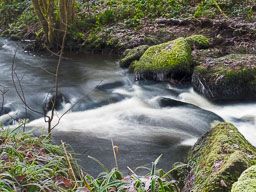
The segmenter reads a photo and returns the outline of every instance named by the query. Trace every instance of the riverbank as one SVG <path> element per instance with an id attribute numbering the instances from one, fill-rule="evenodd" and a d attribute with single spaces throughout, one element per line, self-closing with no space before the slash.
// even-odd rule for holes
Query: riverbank
<path id="1" fill-rule="evenodd" d="M 95 162 L 105 171 L 100 173 L 98 177 L 94 178 L 80 168 L 71 154 L 76 152 L 68 152 L 69 147 L 62 140 L 60 145 L 51 144 L 50 138 L 42 136 L 36 137 L 30 133 L 21 131 L 23 124 L 13 130 L 1 128 L 0 135 L 0 191 L 74 191 L 78 192 L 91 191 L 97 192 L 118 191 L 144 191 L 148 190 L 155 191 L 179 191 L 179 190 L 174 181 L 170 178 L 169 173 L 164 172 L 162 169 L 157 169 L 156 167 L 161 158 L 161 154 L 152 164 L 152 169 L 144 168 L 147 173 L 145 176 L 138 175 L 128 166 L 129 174 L 124 176 L 118 169 L 118 163 L 116 160 L 116 167 L 110 170 L 102 163 L 94 157 L 89 158 Z M 114 155 L 118 152 L 118 148 L 113 145 Z"/>
<path id="2" fill-rule="evenodd" d="M 89 157 L 95 161 L 106 171 L 95 179 L 80 168 L 67 150 L 69 149 L 63 141 L 61 145 L 55 145 L 51 144 L 49 138 L 41 136 L 37 138 L 29 133 L 23 133 L 20 126 L 14 130 L 6 129 L 2 129 L 0 133 L 0 168 L 1 172 L 0 177 L 0 189 L 12 191 L 17 190 L 34 191 L 38 190 L 49 191 L 74 191 L 78 192 L 85 191 L 135 191 L 142 190 L 180 192 L 181 191 L 216 192 L 231 191 L 256 191 L 253 178 L 255 177 L 252 166 L 256 160 L 256 148 L 249 143 L 245 139 L 231 123 L 221 123 L 211 129 L 197 141 L 188 154 L 186 163 L 174 163 L 174 168 L 166 172 L 156 166 L 161 159 L 160 155 L 152 164 L 152 169 L 146 169 L 149 173 L 145 176 L 138 175 L 128 167 L 130 173 L 126 176 L 114 168 L 110 171 L 100 162 L 96 158 Z M 114 151 L 118 152 L 115 146 L 113 146 Z"/>
<path id="3" fill-rule="evenodd" d="M 255 2 L 234 2 L 231 0 L 225 3 L 217 1 L 218 7 L 214 3 L 206 2 L 184 2 L 174 1 L 169 3 L 163 0 L 159 0 L 158 4 L 165 5 L 160 8 L 150 1 L 144 3 L 139 0 L 133 2 L 117 1 L 119 2 L 111 1 L 107 3 L 84 4 L 78 1 L 76 10 L 77 18 L 76 23 L 70 26 L 65 47 L 66 51 L 74 51 L 96 53 L 116 53 L 121 54 L 127 49 L 136 47 L 140 45 L 154 45 L 173 40 L 179 37 L 186 37 L 195 34 L 202 34 L 211 39 L 211 46 L 217 47 L 223 55 L 233 53 L 255 53 L 254 47 L 256 39 L 254 31 L 255 27 L 255 11 L 256 7 Z M 34 13 L 33 7 L 26 1 L 21 1 L 15 5 L 2 4 L 3 8 L 0 12 L 3 16 L 0 20 L 1 25 L 0 32 L 0 36 L 14 40 L 23 41 L 25 40 L 34 41 L 26 48 L 31 51 L 45 50 L 45 38 L 39 22 Z M 18 10 L 12 19 L 7 19 L 8 15 L 8 9 L 13 9 Z M 146 9 L 147 5 L 150 9 Z"/>

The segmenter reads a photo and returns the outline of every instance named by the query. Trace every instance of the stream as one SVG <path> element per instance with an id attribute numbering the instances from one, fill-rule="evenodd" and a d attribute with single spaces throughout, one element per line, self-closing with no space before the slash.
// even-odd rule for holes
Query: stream
<path id="1" fill-rule="evenodd" d="M 111 138 L 118 147 L 118 164 L 121 171 L 127 172 L 127 166 L 134 170 L 137 166 L 146 166 L 151 167 L 151 163 L 161 154 L 163 154 L 158 167 L 169 171 L 173 162 L 185 160 L 186 154 L 199 137 L 214 125 L 223 120 L 233 123 L 246 138 L 256 147 L 256 102 L 244 103 L 215 104 L 194 92 L 191 87 L 180 89 L 171 86 L 167 83 L 158 83 L 151 81 L 135 81 L 133 74 L 128 74 L 127 70 L 120 69 L 117 56 L 95 55 L 69 53 L 64 56 L 60 71 L 60 91 L 63 99 L 52 124 L 57 123 L 59 117 L 72 107 L 70 111 L 64 115 L 59 124 L 53 131 L 53 141 L 59 144 L 62 139 L 78 154 L 74 155 L 85 171 L 93 175 L 98 174 L 104 170 L 94 161 L 88 158 L 88 155 L 95 157 L 109 168 L 115 166 L 111 142 Z M 32 128 L 36 134 L 40 134 L 47 126 L 42 115 L 30 111 L 26 113 L 24 105 L 18 97 L 13 86 L 11 75 L 12 60 L 16 49 L 19 45 L 15 62 L 16 66 L 15 70 L 20 80 L 28 105 L 35 110 L 43 112 L 44 104 L 54 92 L 55 78 L 52 74 L 55 70 L 57 62 L 57 57 L 46 55 L 34 55 L 23 51 L 21 44 L 4 39 L 0 39 L 0 90 L 8 90 L 4 98 L 4 108 L 0 117 L 0 123 L 7 126 L 11 125 L 15 127 L 18 123 L 13 119 L 29 118 L 30 120 L 26 127 Z"/>

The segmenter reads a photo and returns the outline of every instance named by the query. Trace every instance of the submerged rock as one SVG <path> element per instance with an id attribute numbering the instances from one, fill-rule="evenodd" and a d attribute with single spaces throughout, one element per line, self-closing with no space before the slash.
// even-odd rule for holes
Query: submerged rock
<path id="1" fill-rule="evenodd" d="M 68 103 L 69 101 L 69 100 L 64 94 L 60 93 L 59 92 L 57 96 L 54 95 L 48 96 L 43 104 L 43 111 L 45 114 L 49 111 L 51 111 L 54 103 L 54 99 L 55 100 L 55 104 L 54 108 L 57 110 L 60 110 L 62 107 L 62 103 Z"/>
<path id="2" fill-rule="evenodd" d="M 116 81 L 114 82 L 106 83 L 102 85 L 97 86 L 96 88 L 102 91 L 106 91 L 111 90 L 115 88 L 120 87 L 124 85 L 124 82 L 120 81 Z"/>
<path id="3" fill-rule="evenodd" d="M 142 45 L 137 47 L 136 47 L 132 49 L 128 49 L 124 52 L 124 56 L 120 61 L 120 67 L 124 68 L 128 68 L 132 62 L 136 61 L 134 60 L 139 60 L 140 58 L 149 47 L 148 45 Z"/>
<path id="4" fill-rule="evenodd" d="M 256 165 L 253 165 L 242 173 L 237 182 L 233 184 L 231 192 L 256 192 Z"/>
<path id="5" fill-rule="evenodd" d="M 186 106 L 190 106 L 195 107 L 194 105 L 180 101 L 168 98 L 162 97 L 161 96 L 158 100 L 158 102 L 161 108 L 162 107 L 173 107 Z"/>
<path id="6" fill-rule="evenodd" d="M 189 109 L 189 108 L 194 110 L 194 112 L 196 112 L 196 110 L 199 117 L 204 119 L 204 121 L 209 123 L 209 128 L 210 126 L 210 124 L 217 122 L 224 122 L 224 121 L 221 117 L 216 114 L 212 112 L 201 108 L 195 105 L 188 103 L 172 99 L 163 97 L 161 97 L 157 99 L 158 103 L 160 107 L 183 107 Z"/>
<path id="7" fill-rule="evenodd" d="M 191 170 L 188 174 L 186 178 L 185 186 L 182 191 L 185 192 L 191 191 L 198 192 L 230 192 L 232 185 L 239 177 L 244 170 L 253 165 L 255 160 L 256 148 L 251 145 L 239 132 L 236 127 L 229 123 L 220 123 L 209 131 L 204 135 L 200 138 L 190 151 L 188 155 L 188 162 L 191 168 Z"/>
<path id="8" fill-rule="evenodd" d="M 256 99 L 256 55 L 240 54 L 232 54 L 219 58 L 209 58 L 201 65 L 196 67 L 192 76 L 192 83 L 195 90 L 196 91 L 202 94 L 206 97 L 212 100 L 243 100 L 247 99 L 254 100 Z"/>
<path id="9" fill-rule="evenodd" d="M 0 116 L 6 114 L 7 114 L 11 112 L 11 108 L 7 107 L 2 106 L 4 107 L 2 107 L 1 105 L 0 110 Z"/>
<path id="10" fill-rule="evenodd" d="M 178 79 L 182 79 L 186 75 L 191 73 L 191 65 L 192 59 L 190 46 L 184 38 L 178 38 L 178 39 L 161 44 L 149 47 L 146 51 L 142 56 L 139 61 L 135 61 L 133 65 L 135 74 L 136 76 L 136 80 L 147 79 L 151 79 L 159 81 L 164 81 L 169 78 Z"/>

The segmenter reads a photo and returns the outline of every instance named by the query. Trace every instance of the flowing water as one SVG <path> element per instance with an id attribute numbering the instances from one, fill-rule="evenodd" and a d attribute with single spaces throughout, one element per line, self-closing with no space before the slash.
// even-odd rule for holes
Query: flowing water
<path id="1" fill-rule="evenodd" d="M 177 89 L 166 83 L 157 83 L 149 81 L 135 81 L 133 75 L 128 74 L 126 70 L 119 69 L 118 58 L 114 56 L 69 54 L 63 58 L 60 74 L 60 91 L 64 98 L 52 124 L 57 122 L 59 117 L 72 106 L 72 108 L 61 120 L 59 124 L 53 132 L 53 138 L 56 143 L 60 143 L 60 140 L 66 141 L 78 154 L 79 162 L 88 173 L 95 175 L 102 171 L 95 161 L 88 159 L 88 154 L 100 160 L 109 168 L 114 167 L 114 160 L 112 151 L 111 138 L 119 148 L 118 161 L 121 170 L 126 170 L 126 165 L 133 169 L 142 165 L 150 166 L 152 161 L 162 154 L 164 154 L 158 166 L 168 170 L 174 161 L 184 161 L 187 151 L 196 142 L 197 138 L 208 130 L 214 124 L 223 120 L 234 123 L 252 144 L 256 146 L 256 103 L 245 103 L 216 105 L 194 92 L 192 88 Z M 53 74 L 56 67 L 57 59 L 52 56 L 37 56 L 23 51 L 20 46 L 16 55 L 15 70 L 20 79 L 26 98 L 27 104 L 32 108 L 42 112 L 44 104 L 54 92 L 55 80 Z M 38 134 L 47 126 L 42 115 L 30 112 L 26 113 L 23 104 L 17 96 L 13 86 L 11 75 L 11 69 L 13 57 L 18 44 L 4 39 L 0 39 L 0 89 L 9 90 L 5 96 L 4 109 L 0 118 L 1 124 L 9 125 L 15 119 L 28 117 L 30 121 L 27 126 L 35 129 Z"/>

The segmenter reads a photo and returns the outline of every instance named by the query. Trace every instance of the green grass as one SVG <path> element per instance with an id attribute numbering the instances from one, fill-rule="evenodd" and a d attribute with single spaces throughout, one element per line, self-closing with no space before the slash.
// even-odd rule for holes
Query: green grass
<path id="1" fill-rule="evenodd" d="M 125 191 L 129 190 L 144 192 L 148 191 L 155 192 L 159 191 L 164 192 L 175 192 L 179 190 L 175 183 L 171 178 L 170 174 L 173 170 L 166 173 L 156 168 L 156 167 L 161 157 L 160 155 L 152 164 L 152 168 L 138 167 L 138 169 L 148 170 L 148 174 L 141 176 L 136 174 L 137 169 L 133 171 L 128 167 L 130 174 L 125 176 L 116 168 L 109 170 L 99 161 L 93 157 L 89 157 L 103 167 L 104 172 L 100 173 L 98 177 L 94 178 L 83 171 L 76 163 L 76 162 L 66 150 L 65 145 L 53 145 L 48 138 L 36 137 L 28 132 L 24 133 L 20 130 L 21 126 L 20 126 L 13 130 L 6 128 L 0 128 L 0 191 L 26 191 L 30 192 L 39 191 L 92 191 L 97 192 L 120 191 Z"/>

